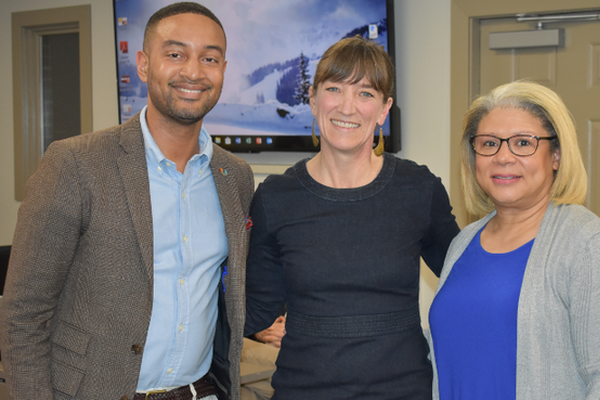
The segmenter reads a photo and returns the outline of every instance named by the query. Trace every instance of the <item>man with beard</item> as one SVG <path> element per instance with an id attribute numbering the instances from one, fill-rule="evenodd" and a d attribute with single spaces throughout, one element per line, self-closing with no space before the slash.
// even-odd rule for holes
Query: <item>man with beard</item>
<path id="1" fill-rule="evenodd" d="M 50 399 L 129 399 L 239 399 L 239 369 L 244 313 L 244 271 L 250 225 L 248 211 L 254 185 L 251 171 L 246 163 L 215 145 L 202 125 L 204 116 L 214 107 L 220 97 L 225 69 L 226 38 L 221 23 L 211 11 L 196 3 L 177 3 L 161 9 L 150 18 L 145 31 L 143 51 L 137 53 L 138 75 L 148 86 L 148 106 L 123 125 L 53 143 L 28 184 L 27 195 L 20 208 L 0 317 L 1 352 L 10 392 L 13 400 Z"/>

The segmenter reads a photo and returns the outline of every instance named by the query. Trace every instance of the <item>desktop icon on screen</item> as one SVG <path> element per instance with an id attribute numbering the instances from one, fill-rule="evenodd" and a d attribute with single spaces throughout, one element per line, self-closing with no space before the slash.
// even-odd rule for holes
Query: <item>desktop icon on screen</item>
<path id="1" fill-rule="evenodd" d="M 376 24 L 370 24 L 369 27 L 369 38 L 372 39 L 377 39 L 378 37 L 378 28 Z"/>

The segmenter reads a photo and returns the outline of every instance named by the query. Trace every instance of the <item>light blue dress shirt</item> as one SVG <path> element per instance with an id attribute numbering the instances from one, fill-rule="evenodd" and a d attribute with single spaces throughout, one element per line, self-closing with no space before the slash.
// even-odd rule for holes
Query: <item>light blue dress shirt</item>
<path id="1" fill-rule="evenodd" d="M 154 286 L 152 315 L 145 347 L 137 391 L 144 391 L 156 388 L 170 388 L 190 384 L 207 373 L 212 362 L 213 344 L 217 317 L 218 286 L 221 273 L 220 266 L 229 254 L 223 219 L 217 192 L 209 164 L 213 151 L 211 138 L 202 126 L 199 138 L 200 152 L 192 157 L 187 164 L 183 174 L 177 171 L 176 165 L 165 157 L 150 134 L 146 121 L 146 107 L 140 117 L 145 147 L 151 195 L 154 245 Z"/>

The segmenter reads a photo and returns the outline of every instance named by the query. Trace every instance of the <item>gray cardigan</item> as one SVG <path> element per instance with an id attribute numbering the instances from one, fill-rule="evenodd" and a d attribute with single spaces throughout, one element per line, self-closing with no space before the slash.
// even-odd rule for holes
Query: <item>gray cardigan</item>
<path id="1" fill-rule="evenodd" d="M 519 300 L 517 332 L 517 372 L 516 399 L 562 400 L 575 399 L 600 399 L 600 218 L 582 206 L 574 205 L 557 206 L 549 204 L 534 243 L 526 268 Z M 436 293 L 440 290 L 454 265 L 477 232 L 494 216 L 495 212 L 465 228 L 454 240 L 449 249 Z M 430 341 L 432 363 L 434 368 L 433 399 L 439 399 L 437 372 L 435 364 L 435 346 Z"/>

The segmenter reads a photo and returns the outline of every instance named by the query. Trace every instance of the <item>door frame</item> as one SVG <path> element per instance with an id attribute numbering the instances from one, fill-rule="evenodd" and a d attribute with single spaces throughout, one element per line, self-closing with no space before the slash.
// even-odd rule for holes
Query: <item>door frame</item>
<path id="1" fill-rule="evenodd" d="M 13 118 L 14 132 L 15 199 L 19 201 L 24 199 L 26 181 L 35 171 L 42 157 L 43 149 L 41 136 L 42 132 L 42 101 L 40 81 L 41 73 L 41 36 L 65 33 L 79 33 L 80 103 L 80 118 L 81 122 L 80 133 L 92 132 L 92 82 L 91 5 L 84 5 L 27 11 L 13 12 L 11 17 L 12 29 Z"/>
<path id="2" fill-rule="evenodd" d="M 519 13 L 552 13 L 586 11 L 599 9 L 598 0 L 571 0 L 566 8 L 564 0 L 504 0 L 500 2 L 495 1 L 467 0 L 451 0 L 451 57 L 450 134 L 450 196 L 455 215 L 460 226 L 463 227 L 471 221 L 465 207 L 460 175 L 460 143 L 463 117 L 472 102 L 479 94 L 480 71 L 479 66 L 479 20 L 486 18 L 494 18 L 509 17 Z"/>

